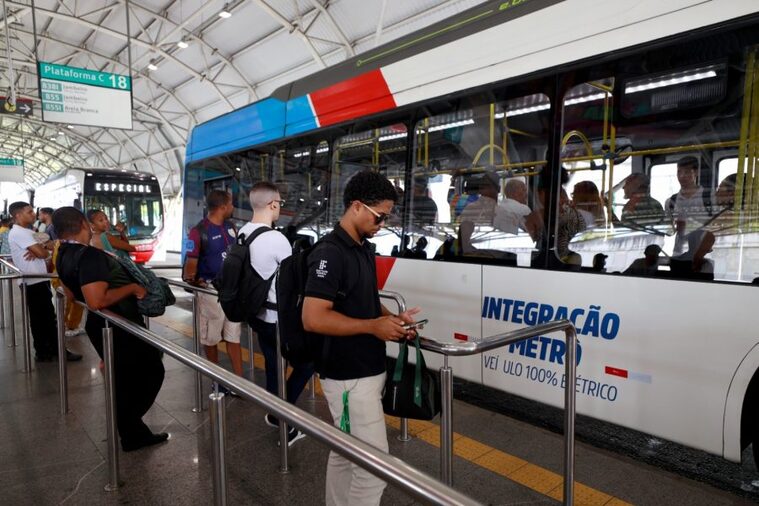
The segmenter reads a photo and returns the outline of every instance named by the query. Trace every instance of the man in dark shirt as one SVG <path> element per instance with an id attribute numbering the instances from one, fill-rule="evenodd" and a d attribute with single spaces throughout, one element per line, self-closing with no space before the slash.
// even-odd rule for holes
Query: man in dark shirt
<path id="1" fill-rule="evenodd" d="M 381 400 L 385 382 L 385 342 L 411 337 L 414 331 L 406 330 L 403 325 L 412 322 L 420 308 L 414 308 L 396 316 L 380 304 L 376 276 L 375 258 L 367 240 L 376 234 L 388 219 L 397 197 L 394 187 L 386 178 L 378 173 L 367 171 L 356 175 L 347 183 L 343 197 L 345 212 L 329 240 L 322 240 L 308 257 L 308 274 L 302 318 L 305 330 L 325 335 L 325 358 L 316 366 L 335 426 L 339 426 L 347 408 L 350 421 L 350 434 L 386 452 L 389 448 Z M 353 504 L 368 505 L 379 504 L 385 485 L 383 481 L 334 452 L 330 452 L 326 481 L 326 504 L 331 505 Z"/>
<path id="2" fill-rule="evenodd" d="M 116 259 L 101 250 L 88 246 L 91 236 L 91 230 L 83 214 L 74 207 L 62 207 L 53 214 L 53 222 L 61 241 L 56 264 L 59 276 L 68 296 L 83 302 L 93 311 L 107 309 L 139 325 L 144 325 L 142 316 L 138 313 L 137 300 L 145 296 L 145 288 L 133 282 Z M 117 424 L 123 451 L 131 451 L 166 441 L 168 437 L 167 433 L 154 434 L 141 419 L 152 405 L 163 383 L 164 371 L 160 351 L 116 326 L 112 326 L 114 346 L 116 408 Z M 85 329 L 99 356 L 103 358 L 102 330 L 105 326 L 104 319 L 91 312 L 88 317 Z"/>
<path id="3" fill-rule="evenodd" d="M 189 231 L 188 238 L 188 247 L 182 276 L 184 281 L 206 289 L 217 276 L 222 267 L 228 247 L 236 241 L 236 230 L 233 223 L 228 219 L 232 217 L 234 208 L 232 196 L 229 192 L 221 190 L 211 190 L 206 199 L 208 216 Z M 204 345 L 207 358 L 214 363 L 219 363 L 218 346 L 222 339 L 226 342 L 226 349 L 235 374 L 243 376 L 242 356 L 240 343 L 241 329 L 240 322 L 232 322 L 227 319 L 219 303 L 217 296 L 198 292 L 198 301 L 200 342 Z"/>

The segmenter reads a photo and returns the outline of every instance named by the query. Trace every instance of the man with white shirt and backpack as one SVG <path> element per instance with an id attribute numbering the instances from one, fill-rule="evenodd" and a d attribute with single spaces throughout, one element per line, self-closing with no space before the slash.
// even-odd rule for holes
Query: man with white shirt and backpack
<path id="1" fill-rule="evenodd" d="M 276 333 L 277 320 L 275 283 L 273 279 L 281 262 L 292 254 L 292 248 L 286 237 L 280 232 L 271 228 L 273 224 L 279 217 L 281 208 L 286 203 L 281 197 L 277 186 L 270 182 L 258 182 L 252 188 L 249 195 L 253 216 L 252 220 L 240 229 L 239 236 L 250 238 L 252 233 L 257 235 L 249 245 L 251 267 L 270 285 L 266 303 L 255 317 L 251 318 L 248 322 L 258 335 L 259 345 L 264 355 L 266 375 L 266 390 L 275 395 L 278 394 Z M 293 370 L 287 381 L 286 389 L 288 402 L 295 403 L 314 371 L 312 365 L 292 364 Z M 288 446 L 305 437 L 304 433 L 291 426 L 288 433 Z M 267 414 L 264 419 L 267 425 L 277 427 L 279 422 L 274 416 Z"/>

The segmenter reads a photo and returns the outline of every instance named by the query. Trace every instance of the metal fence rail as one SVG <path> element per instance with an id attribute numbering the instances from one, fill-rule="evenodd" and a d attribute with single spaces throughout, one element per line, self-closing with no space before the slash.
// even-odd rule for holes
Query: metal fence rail
<path id="1" fill-rule="evenodd" d="M 498 334 L 476 342 L 440 342 L 425 338 L 421 338 L 421 347 L 426 350 L 444 355 L 444 363 L 440 370 L 441 392 L 441 480 L 451 486 L 453 480 L 452 471 L 453 435 L 452 423 L 453 373 L 448 360 L 448 356 L 466 356 L 478 354 L 553 332 L 564 331 L 566 340 L 564 402 L 564 504 L 572 506 L 574 499 L 575 426 L 576 410 L 576 356 L 577 336 L 575 327 L 570 320 L 558 320 L 551 322 Z M 408 436 L 402 432 L 402 437 Z"/>
<path id="2" fill-rule="evenodd" d="M 473 505 L 477 502 L 432 478 L 397 458 L 380 451 L 369 445 L 345 434 L 333 426 L 271 394 L 265 390 L 207 360 L 200 357 L 172 342 L 109 311 L 93 311 L 112 325 L 121 328 L 237 393 L 242 397 L 254 402 L 277 418 L 298 428 L 346 458 L 382 479 L 399 487 L 416 498 L 426 502 L 449 505 Z M 214 433 L 213 440 L 216 459 L 214 472 L 219 481 L 225 476 L 223 394 L 213 393 L 210 398 L 215 407 L 212 422 Z M 109 371 L 112 360 L 112 346 L 113 332 L 109 326 L 103 330 L 107 382 L 112 385 L 112 376 Z M 115 442 L 109 441 L 109 460 L 116 468 L 110 467 L 111 485 L 118 486 L 117 452 Z M 225 484 L 218 482 L 215 494 L 217 504 L 225 504 Z M 108 437 L 115 437 L 115 417 L 111 416 Z M 109 401 L 110 409 L 115 413 L 115 400 L 112 395 Z"/>

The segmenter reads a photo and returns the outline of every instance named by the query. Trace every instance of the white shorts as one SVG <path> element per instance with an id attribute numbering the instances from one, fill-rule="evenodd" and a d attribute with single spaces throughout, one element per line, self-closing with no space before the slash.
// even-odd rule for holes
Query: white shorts
<path id="1" fill-rule="evenodd" d="M 222 309 L 216 297 L 212 295 L 203 293 L 198 293 L 199 329 L 199 338 L 202 345 L 207 346 L 215 346 L 222 340 L 231 343 L 240 343 L 241 329 L 241 323 L 231 322 L 226 318 Z"/>

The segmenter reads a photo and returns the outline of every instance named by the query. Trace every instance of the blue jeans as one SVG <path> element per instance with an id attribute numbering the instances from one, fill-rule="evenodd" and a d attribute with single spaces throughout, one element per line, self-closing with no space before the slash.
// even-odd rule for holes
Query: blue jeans
<path id="1" fill-rule="evenodd" d="M 276 337 L 276 324 L 268 323 L 256 318 L 250 323 L 252 328 L 257 332 L 260 347 L 263 353 L 265 362 L 266 384 L 267 391 L 278 396 L 277 360 Z M 314 368 L 313 364 L 291 364 L 293 369 L 286 383 L 287 402 L 295 404 L 298 398 L 304 389 L 306 384 L 314 373 Z"/>

